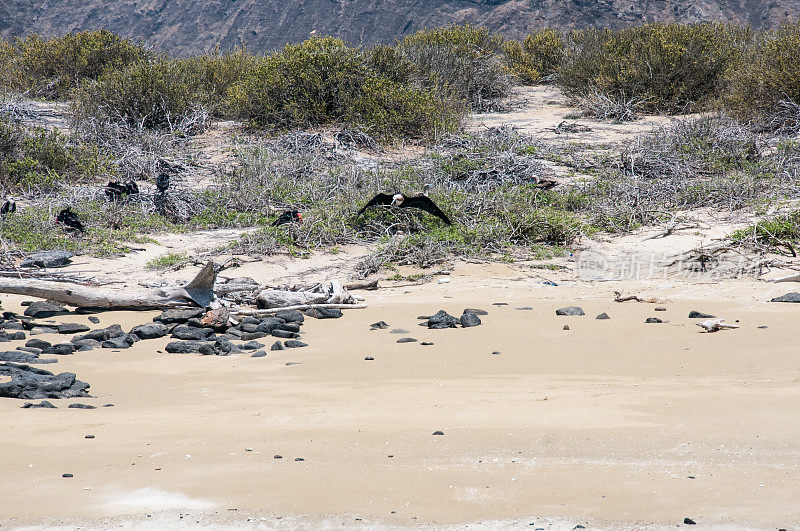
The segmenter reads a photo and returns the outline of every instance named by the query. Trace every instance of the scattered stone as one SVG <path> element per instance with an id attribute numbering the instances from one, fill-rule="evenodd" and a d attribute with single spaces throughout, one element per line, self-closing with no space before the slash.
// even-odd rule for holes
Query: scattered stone
<path id="1" fill-rule="evenodd" d="M 112 403 L 107 403 L 109 404 L 105 404 L 101 407 L 114 407 L 114 404 Z"/>
<path id="2" fill-rule="evenodd" d="M 364 358 L 365 360 L 369 361 L 373 361 L 374 359 L 374 357 L 370 356 L 368 356 Z"/>
<path id="3" fill-rule="evenodd" d="M 102 342 L 100 346 L 103 348 L 122 349 L 126 349 L 133 345 L 135 341 L 131 335 L 126 334 L 126 335 L 116 337 Z"/>
<path id="4" fill-rule="evenodd" d="M 62 267 L 71 263 L 71 259 L 74 255 L 69 252 L 56 250 L 34 253 L 29 255 L 20 262 L 20 267 L 30 268 L 33 267 L 41 268 Z"/>
<path id="5" fill-rule="evenodd" d="M 261 322 L 253 323 L 248 322 L 248 323 L 243 322 L 239 324 L 239 328 L 242 332 L 249 333 L 256 332 L 260 323 Z"/>
<path id="6" fill-rule="evenodd" d="M 195 340 L 193 341 L 206 340 L 213 332 L 213 330 L 204 328 L 198 328 L 192 327 L 186 324 L 181 324 L 174 329 L 171 336 L 172 338 L 186 340 Z"/>
<path id="7" fill-rule="evenodd" d="M 257 358 L 261 357 L 265 357 L 267 354 L 265 350 L 258 350 L 251 355 L 251 357 Z"/>
<path id="8" fill-rule="evenodd" d="M 563 326 L 563 330 L 565 331 L 569 331 L 570 329 L 569 325 L 564 324 L 566 325 Z"/>
<path id="9" fill-rule="evenodd" d="M 488 315 L 488 313 L 486 310 L 474 308 L 465 308 L 461 314 L 472 313 L 476 315 L 483 316 Z"/>
<path id="10" fill-rule="evenodd" d="M 253 324 L 257 326 L 261 323 L 261 320 L 253 316 L 245 316 L 240 320 L 240 325 L 251 324 Z"/>
<path id="11" fill-rule="evenodd" d="M 17 341 L 26 339 L 25 333 L 21 331 L 16 331 L 12 333 L 8 333 L 4 331 L 0 331 L 0 341 Z"/>
<path id="12" fill-rule="evenodd" d="M 585 315 L 585 314 L 582 308 L 575 306 L 566 307 L 562 308 L 556 310 L 556 315 L 561 316 L 581 316 Z"/>
<path id="13" fill-rule="evenodd" d="M 89 327 L 83 324 L 75 323 L 64 323 L 56 326 L 57 330 L 59 334 L 75 334 L 84 332 L 88 332 L 90 329 Z"/>
<path id="14" fill-rule="evenodd" d="M 298 333 L 300 332 L 300 325 L 293 323 L 282 323 L 277 326 L 277 329 L 291 332 Z"/>
<path id="15" fill-rule="evenodd" d="M 661 312 L 667 311 L 667 308 L 662 306 L 659 306 L 654 308 L 654 311 Z"/>
<path id="16" fill-rule="evenodd" d="M 153 318 L 153 321 L 157 321 L 165 324 L 176 323 L 185 323 L 192 318 L 200 318 L 206 312 L 201 308 L 195 308 L 191 309 L 172 309 L 166 310 L 159 315 Z"/>
<path id="17" fill-rule="evenodd" d="M 518 307 L 514 309 L 524 311 L 530 311 L 534 309 L 531 307 Z"/>
<path id="18" fill-rule="evenodd" d="M 499 351 L 494 351 L 490 354 L 495 355 L 499 355 L 502 353 Z"/>
<path id="19" fill-rule="evenodd" d="M 330 308 L 325 308 L 313 307 L 305 311 L 305 315 L 315 318 L 320 319 L 342 318 L 343 314 L 340 309 Z"/>
<path id="20" fill-rule="evenodd" d="M 664 323 L 663 322 L 663 320 L 659 319 L 661 318 L 653 317 L 648 317 L 645 321 L 645 323 L 652 324 Z"/>
<path id="21" fill-rule="evenodd" d="M 37 355 L 37 356 L 43 352 L 43 349 L 33 347 L 23 346 L 17 346 L 15 350 L 17 350 Z"/>
<path id="22" fill-rule="evenodd" d="M 242 333 L 239 339 L 246 341 L 250 341 L 263 338 L 271 335 L 266 333 L 260 332 L 253 332 L 251 333 Z"/>
<path id="23" fill-rule="evenodd" d="M 95 324 L 99 324 L 100 321 L 98 317 L 94 316 L 89 316 L 88 319 L 91 323 Z"/>
<path id="24" fill-rule="evenodd" d="M 24 315 L 34 318 L 44 318 L 53 317 L 53 316 L 67 313 L 65 307 L 60 304 L 48 301 L 36 301 L 29 305 L 24 311 Z"/>
<path id="25" fill-rule="evenodd" d="M 95 435 L 85 435 L 84 439 L 94 439 L 95 437 Z"/>
<path id="26" fill-rule="evenodd" d="M 309 346 L 305 343 L 300 341 L 293 340 L 289 340 L 284 342 L 284 345 L 289 348 L 299 348 Z"/>
<path id="27" fill-rule="evenodd" d="M 272 336 L 286 339 L 289 338 L 294 338 L 298 337 L 298 334 L 293 332 L 288 331 L 279 329 L 274 329 L 271 334 Z"/>
<path id="28" fill-rule="evenodd" d="M 472 313 L 464 313 L 460 319 L 461 326 L 465 328 L 478 326 L 482 324 L 481 320 L 476 314 Z"/>
<path id="29" fill-rule="evenodd" d="M 73 474 L 69 473 L 64 473 L 63 475 L 62 473 L 62 478 L 73 478 Z"/>
<path id="30" fill-rule="evenodd" d="M 496 302 L 491 304 L 494 306 L 506 306 L 509 304 L 505 302 Z"/>
<path id="31" fill-rule="evenodd" d="M 688 317 L 691 318 L 698 318 L 709 319 L 717 317 L 714 315 L 704 313 L 694 310 L 692 310 L 691 312 L 690 310 Z"/>
<path id="32" fill-rule="evenodd" d="M 79 409 L 96 409 L 96 406 L 91 405 L 87 404 L 77 403 L 73 403 L 68 406 L 68 408 Z"/>
<path id="33" fill-rule="evenodd" d="M 696 525 L 696 522 L 690 518 L 686 517 L 685 519 L 684 517 L 683 523 L 687 525 Z"/>
<path id="34" fill-rule="evenodd" d="M 298 311 L 294 310 L 281 310 L 276 313 L 275 317 L 284 321 L 288 323 L 303 323 L 304 319 L 303 314 Z"/>
<path id="35" fill-rule="evenodd" d="M 761 325 L 756 328 L 761 329 L 766 329 L 769 327 L 765 325 Z"/>
<path id="36" fill-rule="evenodd" d="M 276 351 L 274 350 L 285 350 L 286 346 L 285 348 L 283 344 L 281 341 L 276 341 L 271 345 L 270 350 Z"/>
<path id="37" fill-rule="evenodd" d="M 175 341 L 167 344 L 165 348 L 166 352 L 171 353 L 177 353 L 181 354 L 196 353 L 200 352 L 200 347 L 209 343 L 198 341 Z"/>
<path id="38" fill-rule="evenodd" d="M 286 323 L 282 320 L 272 317 L 262 320 L 258 326 L 256 331 L 269 334 L 274 330 L 280 326 Z"/>
<path id="39" fill-rule="evenodd" d="M 249 341 L 249 342 L 242 345 L 239 348 L 243 350 L 257 350 L 264 347 L 265 345 L 256 341 Z"/>
<path id="40" fill-rule="evenodd" d="M 95 348 L 90 345 L 82 345 L 78 347 L 77 351 L 80 352 L 90 351 L 95 350 L 93 349 Z"/>
<path id="41" fill-rule="evenodd" d="M 606 320 L 610 319 L 610 316 L 606 313 L 604 312 L 596 316 L 597 321 L 598 320 Z"/>
<path id="42" fill-rule="evenodd" d="M 55 360 L 49 360 L 39 359 L 38 354 L 16 350 L 12 351 L 6 351 L 4 352 L 0 351 L 0 361 L 6 362 L 34 364 L 55 362 Z"/>
<path id="43" fill-rule="evenodd" d="M 420 343 L 420 345 L 425 346 L 431 346 L 435 344 L 432 342 L 424 342 L 424 341 Z"/>
<path id="44" fill-rule="evenodd" d="M 55 328 L 43 327 L 41 327 L 31 328 L 30 333 L 32 335 L 53 334 L 57 334 L 57 330 Z"/>
<path id="45" fill-rule="evenodd" d="M 286 362 L 285 364 L 286 366 L 290 366 L 302 364 L 301 362 Z"/>
<path id="46" fill-rule="evenodd" d="M 227 331 L 226 335 L 230 335 L 235 337 L 239 339 L 241 339 L 244 332 L 235 328 L 231 328 Z"/>
<path id="47" fill-rule="evenodd" d="M 427 325 L 429 329 L 437 329 L 456 328 L 456 326 L 459 321 L 454 316 L 450 315 L 444 310 L 440 310 L 434 315 L 429 318 Z"/>
<path id="48" fill-rule="evenodd" d="M 272 457 L 275 459 L 282 459 L 283 457 L 282 455 L 276 454 Z"/>
<path id="49" fill-rule="evenodd" d="M 389 326 L 386 322 L 382 321 L 378 321 L 380 322 L 373 323 L 369 326 L 372 330 L 381 329 L 385 329 L 389 328 Z"/>
<path id="50" fill-rule="evenodd" d="M 416 319 L 421 320 L 426 320 L 430 319 L 431 316 L 425 315 L 420 315 L 416 317 L 418 318 Z"/>
<path id="51" fill-rule="evenodd" d="M 800 293 L 795 292 L 791 292 L 784 295 L 771 299 L 771 302 L 800 303 Z"/>
<path id="52" fill-rule="evenodd" d="M 78 349 L 87 346 L 92 348 L 96 348 L 101 347 L 102 342 L 92 339 L 82 339 L 84 340 L 79 340 L 71 343 Z"/>
<path id="53" fill-rule="evenodd" d="M 21 407 L 26 409 L 31 408 L 57 408 L 53 404 L 48 401 L 44 400 L 38 403 L 25 402 Z"/>
<path id="54" fill-rule="evenodd" d="M 23 323 L 15 321 L 8 321 L 0 324 L 0 329 L 5 330 L 25 330 Z"/>
<path id="55" fill-rule="evenodd" d="M 157 339 L 165 336 L 168 332 L 168 327 L 161 323 L 157 322 L 154 322 L 136 326 L 131 329 L 130 334 L 138 337 L 143 340 Z"/>
<path id="56" fill-rule="evenodd" d="M 440 430 L 434 431 L 432 435 L 444 435 L 444 432 Z"/>
<path id="57" fill-rule="evenodd" d="M 26 365 L 12 364 L 0 364 L 0 375 L 10 376 L 12 381 L 0 383 L 0 397 L 4 397 L 28 399 L 57 398 L 88 397 L 89 384 L 76 379 L 76 375 L 72 373 L 62 373 L 55 375 L 51 372 Z"/>
<path id="58" fill-rule="evenodd" d="M 43 353 L 47 354 L 62 355 L 68 355 L 73 354 L 76 349 L 75 345 L 71 343 L 59 343 L 45 349 Z"/>
<path id="59" fill-rule="evenodd" d="M 409 331 L 404 329 L 398 328 L 399 329 L 394 329 L 389 332 L 391 334 L 405 334 L 409 333 Z"/>
<path id="60" fill-rule="evenodd" d="M 417 342 L 418 340 L 414 338 L 409 337 L 405 337 L 397 340 L 397 343 L 406 343 Z"/>
<path id="61" fill-rule="evenodd" d="M 295 458 L 295 460 L 296 462 L 305 461 L 305 459 L 301 457 L 297 457 L 299 458 Z"/>
<path id="62" fill-rule="evenodd" d="M 113 324 L 106 328 L 93 330 L 85 334 L 73 337 L 71 341 L 74 342 L 86 339 L 93 339 L 99 341 L 105 341 L 109 339 L 125 335 L 125 333 L 119 324 Z"/>

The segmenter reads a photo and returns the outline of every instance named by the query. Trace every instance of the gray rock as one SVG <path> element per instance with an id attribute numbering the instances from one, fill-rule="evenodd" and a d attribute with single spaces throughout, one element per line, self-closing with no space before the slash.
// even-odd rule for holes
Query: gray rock
<path id="1" fill-rule="evenodd" d="M 405 337 L 397 340 L 397 343 L 406 343 L 417 342 L 418 340 L 414 338 L 409 337 Z"/>
<path id="2" fill-rule="evenodd" d="M 57 329 L 59 334 L 75 334 L 88 331 L 91 329 L 89 327 L 83 324 L 75 323 L 65 323 L 57 325 Z"/>
<path id="3" fill-rule="evenodd" d="M 689 312 L 689 318 L 696 318 L 709 319 L 717 317 L 714 315 L 704 313 L 694 310 L 693 310 Z"/>
<path id="4" fill-rule="evenodd" d="M 472 313 L 479 316 L 484 316 L 489 314 L 486 310 L 474 308 L 467 308 L 463 310 L 462 314 L 471 313 Z"/>
<path id="5" fill-rule="evenodd" d="M 165 347 L 166 352 L 171 353 L 178 353 L 182 354 L 193 353 L 200 353 L 200 347 L 204 345 L 208 345 L 208 343 L 199 341 L 174 341 L 167 344 Z"/>
<path id="6" fill-rule="evenodd" d="M 172 309 L 166 310 L 159 315 L 153 318 L 153 321 L 157 321 L 165 324 L 176 323 L 184 323 L 193 318 L 201 318 L 205 311 L 201 308 L 193 308 L 191 309 Z"/>
<path id="7" fill-rule="evenodd" d="M 420 345 L 425 346 L 431 346 L 435 344 L 432 342 L 428 342 L 422 341 L 424 342 L 420 342 Z"/>
<path id="8" fill-rule="evenodd" d="M 387 329 L 390 327 L 389 326 L 386 322 L 382 321 L 378 321 L 380 322 L 373 323 L 369 326 L 372 330 L 381 329 Z"/>
<path id="9" fill-rule="evenodd" d="M 245 341 L 249 341 L 269 336 L 269 334 L 263 332 L 257 331 L 250 333 L 242 333 L 239 339 Z"/>
<path id="10" fill-rule="evenodd" d="M 30 330 L 30 334 L 33 336 L 34 335 L 51 334 L 57 334 L 57 329 L 53 328 L 45 327 L 35 327 Z"/>
<path id="11" fill-rule="evenodd" d="M 25 344 L 25 346 L 45 350 L 51 346 L 51 343 L 43 340 L 37 339 L 29 339 Z"/>
<path id="12" fill-rule="evenodd" d="M 259 350 L 252 354 L 251 353 L 251 357 L 257 358 L 261 357 L 265 357 L 267 355 L 266 351 L 262 350 Z"/>
<path id="13" fill-rule="evenodd" d="M 461 325 L 465 328 L 478 326 L 482 324 L 481 320 L 476 314 L 472 313 L 465 313 L 461 316 L 460 321 Z"/>
<path id="14" fill-rule="evenodd" d="M 655 324 L 663 323 L 663 320 L 659 319 L 661 318 L 653 317 L 648 317 L 644 323 Z"/>
<path id="15" fill-rule="evenodd" d="M 457 319 L 443 310 L 442 309 L 428 319 L 427 326 L 430 329 L 437 329 L 456 328 L 458 321 Z"/>
<path id="16" fill-rule="evenodd" d="M 662 306 L 661 306 L 654 308 L 654 311 L 658 312 L 662 312 L 667 311 L 667 308 Z"/>
<path id="17" fill-rule="evenodd" d="M 25 333 L 21 331 L 16 331 L 9 333 L 4 331 L 0 331 L 0 341 L 17 341 L 26 339 Z"/>
<path id="18" fill-rule="evenodd" d="M 119 324 L 114 324 L 106 328 L 93 330 L 85 334 L 76 336 L 72 338 L 71 342 L 79 341 L 83 339 L 93 339 L 99 341 L 103 341 L 124 335 L 125 333 Z"/>
<path id="19" fill-rule="evenodd" d="M 282 323 L 278 325 L 277 329 L 291 332 L 298 333 L 300 332 L 300 325 L 295 323 Z"/>
<path id="20" fill-rule="evenodd" d="M 154 322 L 136 326 L 131 329 L 130 334 L 139 337 L 140 339 L 147 340 L 160 338 L 165 336 L 168 332 L 168 327 L 161 323 L 157 322 Z"/>
<path id="21" fill-rule="evenodd" d="M 245 316 L 241 319 L 240 324 L 253 324 L 257 326 L 261 323 L 261 320 L 255 317 L 251 316 Z"/>
<path id="22" fill-rule="evenodd" d="M 263 348 L 265 345 L 256 341 L 250 341 L 240 346 L 239 348 L 243 350 L 257 350 Z"/>
<path id="23" fill-rule="evenodd" d="M 320 319 L 331 319 L 340 318 L 344 315 L 340 309 L 330 308 L 323 308 L 313 307 L 305 311 L 305 315 L 315 318 Z"/>
<path id="24" fill-rule="evenodd" d="M 39 404 L 28 402 L 24 403 L 21 407 L 26 409 L 31 408 L 57 408 L 51 402 L 42 400 Z"/>
<path id="25" fill-rule="evenodd" d="M 25 330 L 23 323 L 15 321 L 7 321 L 0 324 L 0 329 L 5 330 Z"/>
<path id="26" fill-rule="evenodd" d="M 74 255 L 69 252 L 55 250 L 30 254 L 20 263 L 20 267 L 35 267 L 39 268 L 62 267 L 71 263 L 71 259 Z"/>
<path id="27" fill-rule="evenodd" d="M 284 330 L 278 329 L 276 329 L 272 331 L 271 335 L 275 337 L 284 338 L 294 338 L 298 337 L 298 334 Z"/>
<path id="28" fill-rule="evenodd" d="M 567 325 L 565 324 L 562 329 L 562 330 L 567 331 L 571 330 L 570 329 L 569 325 Z"/>
<path id="29" fill-rule="evenodd" d="M 0 364 L 0 375 L 10 376 L 12 381 L 0 383 L 0 397 L 28 399 L 87 397 L 89 384 L 78 380 L 74 373 L 61 373 L 57 375 L 45 370 L 32 367 L 28 365 L 12 364 Z"/>
<path id="30" fill-rule="evenodd" d="M 87 347 L 94 348 L 101 347 L 102 342 L 92 339 L 84 339 L 72 343 L 78 350 L 82 347 Z"/>
<path id="31" fill-rule="evenodd" d="M 131 335 L 126 334 L 126 335 L 115 337 L 102 342 L 101 345 L 102 348 L 125 349 L 133 345 L 135 341 Z"/>
<path id="32" fill-rule="evenodd" d="M 24 311 L 24 315 L 34 318 L 46 318 L 67 313 L 65 307 L 60 304 L 48 301 L 36 301 L 29 305 Z"/>
<path id="33" fill-rule="evenodd" d="M 79 352 L 91 351 L 94 350 L 94 347 L 90 345 L 86 344 L 85 345 L 81 345 L 77 350 Z"/>
<path id="34" fill-rule="evenodd" d="M 1 352 L 0 350 L 0 362 L 29 363 L 35 363 L 33 364 L 39 363 L 38 354 L 17 350 Z"/>
<path id="35" fill-rule="evenodd" d="M 230 335 L 234 336 L 238 338 L 241 338 L 244 333 L 240 330 L 232 327 L 227 330 L 227 334 Z"/>
<path id="36" fill-rule="evenodd" d="M 56 344 L 44 350 L 44 354 L 65 355 L 69 355 L 73 353 L 76 349 L 73 343 L 61 343 L 60 344 Z"/>
<path id="37" fill-rule="evenodd" d="M 525 311 L 531 311 L 534 309 L 531 307 L 517 307 L 516 310 Z"/>
<path id="38" fill-rule="evenodd" d="M 68 404 L 68 408 L 79 409 L 96 409 L 96 406 L 91 405 L 87 404 L 77 403 L 73 403 L 69 405 Z"/>
<path id="39" fill-rule="evenodd" d="M 581 316 L 585 315 L 585 314 L 582 308 L 575 306 L 569 306 L 571 307 L 566 307 L 556 310 L 556 315 L 563 316 Z"/>
<path id="40" fill-rule="evenodd" d="M 285 324 L 284 320 L 280 320 L 275 318 L 266 318 L 259 323 L 257 330 L 259 332 L 269 334 L 281 325 Z"/>
<path id="41" fill-rule="evenodd" d="M 239 348 L 229 341 L 224 339 L 217 339 L 215 343 L 215 348 L 221 352 L 227 354 L 233 354 L 241 352 Z"/>
<path id="42" fill-rule="evenodd" d="M 772 299 L 771 298 L 771 302 L 800 303 L 800 293 L 795 292 L 791 292 Z"/>
<path id="43" fill-rule="evenodd" d="M 94 316 L 89 316 L 88 319 L 91 323 L 95 324 L 99 324 L 100 321 L 98 317 Z"/>
<path id="44" fill-rule="evenodd" d="M 596 316 L 597 321 L 598 320 L 606 320 L 610 319 L 610 316 L 606 313 L 604 312 Z"/>
<path id="45" fill-rule="evenodd" d="M 243 332 L 248 333 L 256 332 L 260 323 L 246 323 L 242 322 L 239 326 L 238 328 Z"/>
<path id="46" fill-rule="evenodd" d="M 303 323 L 304 317 L 302 313 L 298 311 L 294 310 L 281 310 L 276 313 L 275 317 L 283 320 L 288 323 Z"/>
<path id="47" fill-rule="evenodd" d="M 204 340 L 213 333 L 213 330 L 204 328 L 197 328 L 189 326 L 185 324 L 181 324 L 172 331 L 172 338 L 184 340 L 196 340 L 194 341 Z"/>
<path id="48" fill-rule="evenodd" d="M 284 346 L 282 342 L 278 341 L 276 341 L 271 345 L 270 350 L 285 350 L 286 347 Z"/>
<path id="49" fill-rule="evenodd" d="M 37 356 L 43 352 L 43 349 L 33 347 L 23 346 L 17 346 L 15 350 L 26 352 L 37 355 Z"/>
<path id="50" fill-rule="evenodd" d="M 399 329 L 394 329 L 389 332 L 391 334 L 405 334 L 409 333 L 409 330 L 398 328 Z"/>
<path id="51" fill-rule="evenodd" d="M 288 348 L 299 348 L 309 346 L 305 343 L 300 341 L 293 340 L 289 340 L 284 342 L 284 345 Z"/>

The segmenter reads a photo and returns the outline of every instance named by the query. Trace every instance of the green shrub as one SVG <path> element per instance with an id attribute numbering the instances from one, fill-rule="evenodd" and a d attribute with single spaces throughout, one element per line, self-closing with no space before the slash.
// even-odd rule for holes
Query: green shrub
<path id="1" fill-rule="evenodd" d="M 560 31 L 554 29 L 545 28 L 527 36 L 521 41 L 510 40 L 504 44 L 505 61 L 511 72 L 524 84 L 535 84 L 555 73 L 561 61 L 564 51 L 564 40 Z"/>
<path id="2" fill-rule="evenodd" d="M 773 32 L 764 32 L 760 33 L 746 58 L 728 77 L 728 89 L 724 99 L 725 109 L 742 120 L 757 120 L 772 129 L 780 129 L 785 126 L 794 131 L 800 128 L 800 23 L 783 25 Z"/>
<path id="3" fill-rule="evenodd" d="M 50 39 L 44 39 L 36 35 L 16 39 L 13 43 L 0 45 L 0 63 L 3 67 L 2 83 L 13 90 L 27 92 L 33 96 L 60 99 L 68 97 L 73 89 L 84 81 L 97 79 L 104 73 L 124 67 L 147 57 L 148 53 L 145 49 L 107 31 L 100 31 L 72 33 Z"/>
<path id="4" fill-rule="evenodd" d="M 210 112 L 217 114 L 223 114 L 223 102 L 231 86 L 245 78 L 258 62 L 258 57 L 242 48 L 223 52 L 217 50 L 178 61 L 188 77 L 191 76 L 192 83 L 196 85 L 194 96 L 199 103 Z"/>
<path id="5" fill-rule="evenodd" d="M 701 24 L 673 24 L 656 23 L 619 30 L 603 29 L 591 29 L 575 31 L 570 34 L 566 44 L 563 62 L 558 70 L 559 82 L 568 95 L 579 98 L 596 91 L 612 99 L 622 101 L 640 101 L 643 109 L 649 112 L 679 113 L 703 107 L 722 93 L 723 77 L 740 59 L 747 44 L 751 39 L 751 31 L 747 28 L 730 24 L 707 23 Z"/>
<path id="6" fill-rule="evenodd" d="M 425 85 L 458 97 L 466 101 L 476 108 L 485 107 L 487 100 L 504 96 L 511 87 L 510 76 L 503 60 L 503 40 L 484 28 L 476 28 L 469 26 L 452 26 L 424 31 L 405 37 L 398 45 L 398 49 L 415 67 L 417 74 Z"/>

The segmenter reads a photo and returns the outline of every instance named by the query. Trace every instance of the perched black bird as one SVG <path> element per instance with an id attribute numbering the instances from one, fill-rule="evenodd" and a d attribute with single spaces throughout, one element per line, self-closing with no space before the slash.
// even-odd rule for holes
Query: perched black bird
<path id="1" fill-rule="evenodd" d="M 65 225 L 69 231 L 74 231 L 84 233 L 85 229 L 77 215 L 71 211 L 71 207 L 66 207 L 57 215 L 56 221 Z"/>
<path id="2" fill-rule="evenodd" d="M 7 199 L 0 208 L 0 218 L 4 218 L 7 215 L 16 211 L 16 204 L 12 199 Z"/>
<path id="3" fill-rule="evenodd" d="M 156 180 L 156 187 L 159 193 L 164 194 L 168 189 L 170 185 L 170 174 L 166 172 L 160 172 Z"/>
<path id="4" fill-rule="evenodd" d="M 122 200 L 124 197 L 140 193 L 139 192 L 139 188 L 135 181 L 130 181 L 123 183 L 116 181 L 109 181 L 104 190 L 108 200 L 114 202 Z"/>
<path id="5" fill-rule="evenodd" d="M 295 210 L 290 211 L 286 211 L 282 212 L 278 218 L 272 223 L 272 226 L 277 226 L 290 223 L 302 223 L 303 221 L 302 214 Z"/>
<path id="6" fill-rule="evenodd" d="M 382 205 L 388 205 L 403 208 L 416 208 L 430 213 L 442 219 L 447 225 L 451 225 L 451 221 L 442 211 L 427 195 L 428 185 L 425 185 L 424 190 L 421 194 L 409 197 L 401 193 L 389 194 L 379 193 L 371 200 L 358 212 L 357 216 L 363 214 L 367 208 Z"/>

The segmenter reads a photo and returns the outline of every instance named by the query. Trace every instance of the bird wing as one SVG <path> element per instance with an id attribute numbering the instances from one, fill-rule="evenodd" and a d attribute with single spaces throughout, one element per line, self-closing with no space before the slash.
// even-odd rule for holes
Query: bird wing
<path id="1" fill-rule="evenodd" d="M 378 205 L 390 205 L 393 200 L 393 195 L 386 194 L 382 193 L 379 193 L 371 199 L 364 207 L 360 209 L 356 216 L 363 214 L 367 208 Z"/>
<path id="2" fill-rule="evenodd" d="M 438 217 L 444 221 L 447 225 L 451 225 L 451 222 L 441 209 L 428 197 L 424 196 L 415 196 L 406 199 L 400 206 L 406 208 L 408 207 L 421 209 Z"/>

